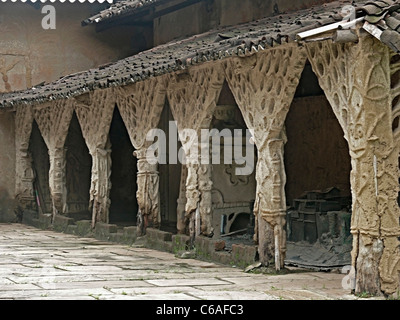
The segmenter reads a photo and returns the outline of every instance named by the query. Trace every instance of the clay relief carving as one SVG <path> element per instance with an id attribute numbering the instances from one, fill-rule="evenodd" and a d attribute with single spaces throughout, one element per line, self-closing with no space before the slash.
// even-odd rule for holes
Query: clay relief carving
<path id="1" fill-rule="evenodd" d="M 204 66 L 191 70 L 186 71 L 183 73 L 170 74 L 165 79 L 167 90 L 167 95 L 173 116 L 176 120 L 178 124 L 178 131 L 188 128 L 198 131 L 207 117 L 210 122 L 214 112 L 219 94 L 222 88 L 224 79 L 223 72 L 219 64 L 214 64 L 205 68 Z"/>
<path id="2" fill-rule="evenodd" d="M 26 65 L 30 63 L 25 55 L 19 54 L 0 54 L 0 77 L 2 86 L 0 86 L 0 92 L 9 92 L 17 90 L 25 89 L 27 87 L 31 86 L 31 79 L 30 68 Z"/>
<path id="3" fill-rule="evenodd" d="M 177 202 L 177 230 L 179 234 L 184 234 L 186 233 L 185 212 L 185 206 L 187 201 L 186 196 L 186 183 L 188 171 L 187 166 L 182 166 L 181 169 L 180 185 L 179 192 L 179 196 Z"/>
<path id="4" fill-rule="evenodd" d="M 112 89 L 107 89 L 91 92 L 75 98 L 75 109 L 78 120 L 81 127 L 83 136 L 92 158 L 92 166 L 89 210 L 92 210 L 92 227 L 94 227 L 96 222 L 99 221 L 108 223 L 110 202 L 109 195 L 111 187 L 111 146 L 108 133 L 110 128 L 115 102 L 115 96 Z"/>
<path id="5" fill-rule="evenodd" d="M 399 218 L 400 212 L 397 202 L 399 175 L 398 155 L 400 151 L 394 142 L 396 130 L 392 131 L 392 125 L 396 116 L 396 105 L 392 112 L 393 95 L 397 91 L 391 89 L 391 74 L 390 65 L 391 55 L 388 48 L 369 36 L 361 36 L 359 45 L 335 44 L 329 41 L 317 44 L 307 45 L 308 56 L 321 85 L 345 133 L 345 137 L 348 142 L 352 161 L 351 184 L 353 199 L 351 230 L 353 237 L 352 263 L 356 270 L 356 292 L 367 291 L 378 294 L 382 291 L 391 294 L 398 288 L 398 274 L 400 266 L 400 254 L 389 259 L 389 255 L 396 252 L 398 245 L 395 240 L 400 234 Z M 381 278 L 381 284 L 376 286 L 376 278 Z"/>
<path id="6" fill-rule="evenodd" d="M 72 115 L 73 109 L 73 102 L 69 100 L 56 100 L 58 101 L 37 106 L 33 109 L 34 116 L 44 140 L 49 150 L 50 163 L 49 180 L 50 193 L 51 193 L 53 205 L 53 215 L 58 214 L 62 214 L 66 212 L 66 204 L 65 155 L 64 145 Z"/>
<path id="7" fill-rule="evenodd" d="M 5 57 L 0 57 L 0 74 L 2 75 L 2 79 L 4 83 L 5 92 L 9 92 L 12 90 L 11 86 L 9 82 L 8 73 L 19 63 L 18 59 L 15 59 L 15 58 L 9 63 L 11 64 L 7 64 L 6 61 Z"/>
<path id="8" fill-rule="evenodd" d="M 155 228 L 159 228 L 161 223 L 160 203 L 159 186 L 159 177 L 157 169 L 158 165 L 149 162 L 146 156 L 147 148 L 142 148 L 135 151 L 133 155 L 137 157 L 138 161 L 137 186 L 138 186 L 137 193 L 137 198 L 139 209 L 137 219 L 138 235 L 144 235 L 146 232 L 146 228 L 150 226 Z"/>
<path id="9" fill-rule="evenodd" d="M 211 205 L 212 207 L 211 194 L 212 185 L 211 176 L 211 165 L 202 165 L 199 156 L 201 153 L 201 144 L 197 141 L 187 141 L 184 132 L 185 129 L 191 129 L 198 133 L 197 137 L 199 137 L 201 128 L 209 128 L 211 124 L 212 116 L 216 107 L 217 100 L 221 91 L 224 79 L 223 72 L 220 64 L 214 64 L 210 66 L 192 69 L 179 73 L 168 75 L 165 79 L 167 90 L 167 95 L 173 116 L 177 122 L 179 135 L 182 142 L 187 161 L 186 200 L 187 200 L 185 208 L 186 214 L 183 222 L 178 222 L 182 229 L 182 225 L 186 225 L 193 241 L 196 234 L 202 234 L 208 236 L 212 236 L 213 232 L 211 224 Z M 193 150 L 198 150 L 196 155 Z"/>
<path id="10" fill-rule="evenodd" d="M 92 227 L 94 227 L 97 222 L 102 222 L 109 223 L 109 208 L 111 202 L 109 196 L 111 188 L 111 144 L 108 138 L 104 146 L 105 147 L 99 147 L 91 152 L 92 159 L 92 176 L 90 192 L 90 198 L 89 209 L 92 209 Z"/>
<path id="11" fill-rule="evenodd" d="M 246 175 L 236 175 L 236 168 L 241 167 L 243 167 L 243 165 L 239 165 L 235 163 L 232 164 L 227 164 L 226 163 L 224 172 L 229 176 L 229 180 L 230 182 L 233 186 L 240 185 L 247 185 L 249 182 L 250 176 Z"/>
<path id="12" fill-rule="evenodd" d="M 395 141 L 397 145 L 399 145 L 400 135 L 400 55 L 392 52 L 390 54 L 390 75 L 391 89 L 392 111 L 392 128 Z"/>
<path id="13" fill-rule="evenodd" d="M 139 82 L 116 90 L 117 96 L 117 104 L 129 134 L 132 143 L 136 150 L 134 153 L 138 160 L 138 168 L 137 183 L 138 185 L 137 198 L 139 208 L 137 225 L 139 234 L 143 236 L 147 227 L 150 226 L 157 228 L 160 226 L 161 220 L 159 190 L 159 181 L 158 168 L 157 164 L 151 164 L 146 159 L 146 153 L 150 143 L 146 141 L 146 135 L 152 129 L 156 128 L 160 120 L 165 101 L 166 94 L 163 82 L 158 79 L 153 78 L 143 82 Z"/>
<path id="14" fill-rule="evenodd" d="M 32 158 L 28 151 L 31 132 L 32 131 L 33 115 L 32 108 L 28 106 L 19 106 L 16 110 L 15 126 L 16 152 L 16 196 L 19 206 L 23 209 L 33 209 L 35 206 L 33 187 L 34 174 L 32 167 Z"/>
<path id="15" fill-rule="evenodd" d="M 286 116 L 293 98 L 306 61 L 306 54 L 304 48 L 298 48 L 292 45 L 288 45 L 244 58 L 233 58 L 225 61 L 225 73 L 228 84 L 242 113 L 247 126 L 252 132 L 254 141 L 258 150 L 258 160 L 256 170 L 257 189 L 254 213 L 257 217 L 256 222 L 255 239 L 259 244 L 260 260 L 267 265 L 270 256 L 275 257 L 275 265 L 278 270 L 282 267 L 285 254 L 286 242 L 284 231 L 285 217 L 285 198 L 284 187 L 286 180 L 283 164 L 283 144 L 285 143 L 284 124 Z M 260 223 L 259 219 L 265 219 L 274 234 L 275 252 L 264 253 L 266 238 L 259 238 L 258 233 L 265 234 L 259 230 Z"/>
<path id="16" fill-rule="evenodd" d="M 124 87 L 116 88 L 115 91 L 117 99 L 117 104 L 129 134 L 132 143 L 136 150 L 143 147 L 146 141 L 146 136 L 149 130 L 156 128 L 160 120 L 161 114 L 165 103 L 166 93 L 163 81 L 160 79 L 153 78 L 145 81 L 135 83 Z"/>

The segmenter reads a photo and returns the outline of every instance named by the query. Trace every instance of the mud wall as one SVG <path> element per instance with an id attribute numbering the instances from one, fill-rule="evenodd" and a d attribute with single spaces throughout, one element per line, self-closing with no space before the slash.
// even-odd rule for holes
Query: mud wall
<path id="1" fill-rule="evenodd" d="M 286 130 L 288 141 L 285 147 L 285 168 L 287 175 L 286 195 L 288 204 L 292 204 L 292 200 L 300 196 L 303 192 L 313 190 L 320 190 L 335 186 L 341 190 L 343 196 L 350 196 L 350 172 L 351 168 L 350 157 L 347 143 L 342 130 L 325 96 L 309 97 L 295 98 L 290 108 L 286 121 Z"/>
<path id="2" fill-rule="evenodd" d="M 221 138 L 220 155 L 220 164 L 213 164 L 213 171 L 212 175 L 213 183 L 213 199 L 214 203 L 222 203 L 249 202 L 254 201 L 255 197 L 256 184 L 255 177 L 255 166 L 257 159 L 257 152 L 254 148 L 254 171 L 249 175 L 239 176 L 235 174 L 235 164 L 226 164 L 223 159 L 224 155 L 224 139 Z M 234 130 L 242 129 L 242 137 L 245 137 L 247 127 L 240 110 L 226 81 L 222 88 L 212 122 L 212 127 L 220 132 L 226 129 L 230 129 L 233 137 Z M 246 152 L 245 143 L 243 140 L 243 149 L 242 153 L 244 156 Z"/>
<path id="3" fill-rule="evenodd" d="M 64 3 L 51 4 L 56 8 L 56 30 L 42 28 L 42 19 L 46 16 L 40 12 L 43 4 L 15 3 L 8 2 L 0 4 L 0 93 L 24 89 L 38 84 L 44 81 L 50 82 L 66 75 L 96 67 L 102 64 L 121 59 L 130 55 L 134 52 L 132 37 L 132 28 L 122 27 L 111 32 L 96 33 L 94 29 L 81 26 L 81 21 L 96 12 L 102 7 L 98 4 Z"/>
<path id="4" fill-rule="evenodd" d="M 331 2 L 330 0 L 298 0 L 294 1 L 290 0 L 207 0 L 154 19 L 154 46 L 176 39 L 182 38 L 201 33 L 214 28 L 228 26 L 253 21 L 265 17 L 306 8 L 316 4 Z"/>
<path id="5" fill-rule="evenodd" d="M 16 217 L 14 213 L 14 199 L 13 201 L 15 190 L 15 146 L 14 133 L 15 129 L 14 124 L 14 113 L 0 113 L 0 147 L 1 145 L 0 159 L 0 222 L 10 221 L 14 221 Z"/>

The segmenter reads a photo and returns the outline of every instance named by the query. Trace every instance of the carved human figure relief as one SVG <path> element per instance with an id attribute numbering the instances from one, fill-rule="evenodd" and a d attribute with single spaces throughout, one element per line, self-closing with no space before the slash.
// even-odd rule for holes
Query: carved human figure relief
<path id="1" fill-rule="evenodd" d="M 147 149 L 142 147 L 134 152 L 134 156 L 137 156 L 138 162 L 137 185 L 138 186 L 137 193 L 137 198 L 139 207 L 139 211 L 137 215 L 137 219 L 138 235 L 144 235 L 146 232 L 146 228 L 150 226 L 155 228 L 159 228 L 161 223 L 160 203 L 159 186 L 159 177 L 157 169 L 158 165 L 153 163 L 147 157 Z"/>

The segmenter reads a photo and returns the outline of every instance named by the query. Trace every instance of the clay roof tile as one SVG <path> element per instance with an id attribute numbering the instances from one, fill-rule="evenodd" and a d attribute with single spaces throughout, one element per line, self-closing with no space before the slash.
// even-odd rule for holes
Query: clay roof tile
<path id="1" fill-rule="evenodd" d="M 290 41 L 294 41 L 296 34 L 333 23 L 343 18 L 338 14 L 345 4 L 353 4 L 357 6 L 359 15 L 372 15 L 379 23 L 386 22 L 386 29 L 382 34 L 381 40 L 396 52 L 400 52 L 400 23 L 400 1 L 383 0 L 374 2 L 368 1 L 345 1 L 341 0 L 299 11 L 294 14 L 283 14 L 279 16 L 262 19 L 255 22 L 212 30 L 183 40 L 167 43 L 116 62 L 71 75 L 65 76 L 50 84 L 45 84 L 22 91 L 0 94 L 0 108 L 14 106 L 21 103 L 25 104 L 40 103 L 51 100 L 79 95 L 88 91 L 115 85 L 125 85 L 151 77 L 186 68 L 191 65 L 235 55 L 253 54 L 259 50 L 264 50 Z M 141 3 L 160 0 L 135 0 Z"/>

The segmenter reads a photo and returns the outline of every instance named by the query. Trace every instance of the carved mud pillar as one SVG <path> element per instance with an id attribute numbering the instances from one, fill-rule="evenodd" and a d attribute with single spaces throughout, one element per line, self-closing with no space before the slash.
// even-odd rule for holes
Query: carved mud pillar
<path id="1" fill-rule="evenodd" d="M 186 232 L 185 215 L 185 206 L 187 201 L 186 194 L 186 182 L 188 174 L 188 170 L 186 165 L 182 165 L 181 168 L 180 187 L 179 192 L 179 196 L 177 202 L 177 232 L 180 234 L 185 234 Z"/>
<path id="2" fill-rule="evenodd" d="M 154 155 L 147 154 L 148 143 L 146 137 L 150 130 L 157 128 L 165 102 L 166 94 L 163 81 L 156 78 L 153 78 L 148 80 L 136 83 L 116 90 L 117 100 L 117 105 L 127 129 L 132 144 L 136 150 L 134 153 L 138 160 L 137 187 L 138 187 L 136 196 L 139 208 L 137 215 L 137 228 L 138 235 L 144 235 L 148 226 L 159 228 L 161 224 L 159 185 L 159 176 L 157 159 L 148 157 L 154 157 Z"/>
<path id="3" fill-rule="evenodd" d="M 345 137 L 348 141 L 352 164 L 351 178 L 352 200 L 352 209 L 351 232 L 353 236 L 352 265 L 355 271 L 350 275 L 355 277 L 355 289 L 356 293 L 367 292 L 378 295 L 395 293 L 399 287 L 400 256 L 399 247 L 400 226 L 399 225 L 400 211 L 397 201 L 399 186 L 399 146 L 394 143 L 392 128 L 392 97 L 391 82 L 395 79 L 390 71 L 390 52 L 388 48 L 371 36 L 362 35 L 358 44 L 347 45 L 328 42 L 307 46 L 309 58 L 329 101 L 345 133 Z"/>
<path id="4" fill-rule="evenodd" d="M 15 192 L 18 205 L 21 209 L 32 209 L 36 208 L 35 201 L 35 193 L 33 187 L 33 183 L 35 178 L 32 163 L 32 158 L 28 150 L 31 132 L 32 131 L 33 115 L 31 106 L 19 106 L 16 111 L 15 126 L 16 169 L 16 187 Z"/>
<path id="5" fill-rule="evenodd" d="M 212 164 L 202 161 L 201 148 L 196 140 L 194 141 L 190 149 L 186 151 L 186 157 L 187 161 L 186 166 L 187 171 L 186 188 L 186 202 L 184 220 L 184 224 L 188 229 L 192 242 L 194 241 L 195 237 L 201 234 L 210 237 L 213 235 L 212 218 Z"/>
<path id="6" fill-rule="evenodd" d="M 281 138 L 267 140 L 259 149 L 259 160 L 257 166 L 256 176 L 257 184 L 257 198 L 254 209 L 257 214 L 257 231 L 258 239 L 264 239 L 264 241 L 259 241 L 260 249 L 260 259 L 267 261 L 271 259 L 275 261 L 275 265 L 278 270 L 283 267 L 286 250 L 286 232 L 285 228 L 286 206 L 285 190 L 286 176 L 284 168 L 284 146 L 286 142 L 285 136 Z"/>
<path id="7" fill-rule="evenodd" d="M 137 198 L 139 209 L 137 216 L 137 232 L 138 236 L 145 235 L 147 227 L 159 228 L 161 223 L 160 203 L 159 186 L 159 182 L 158 165 L 154 159 L 147 159 L 147 148 L 143 147 L 140 149 L 135 151 L 134 154 L 138 160 L 137 187 Z"/>
<path id="8" fill-rule="evenodd" d="M 256 178 L 257 184 L 254 211 L 256 224 L 254 238 L 258 245 L 259 260 L 265 265 L 269 265 L 273 260 L 278 271 L 284 264 L 286 248 L 285 220 L 286 210 L 285 182 L 286 178 L 283 161 L 283 150 L 286 139 L 284 128 L 285 119 L 293 98 L 306 61 L 306 51 L 291 44 L 274 49 L 270 49 L 247 57 L 229 59 L 225 64 L 225 71 L 228 84 L 242 113 L 247 126 L 252 132 L 254 141 L 258 150 L 258 161 L 256 169 Z"/>
<path id="9" fill-rule="evenodd" d="M 108 139 L 105 148 L 101 148 L 89 149 L 89 152 L 92 157 L 92 175 L 90 193 L 90 202 L 89 206 L 92 210 L 92 226 L 94 229 L 96 222 L 102 222 L 109 223 L 109 217 L 108 213 L 111 202 L 109 196 L 111 188 L 111 144 Z"/>
<path id="10" fill-rule="evenodd" d="M 223 84 L 224 78 L 223 70 L 220 64 L 210 64 L 207 66 L 203 66 L 187 70 L 183 72 L 170 75 L 166 77 L 166 81 L 167 94 L 173 116 L 177 122 L 179 135 L 182 141 L 187 163 L 186 164 L 187 173 L 186 186 L 186 201 L 184 224 L 178 216 L 178 231 L 183 232 L 185 224 L 189 232 L 193 242 L 196 235 L 201 234 L 207 236 L 213 236 L 212 223 L 212 208 L 211 191 L 212 187 L 211 170 L 211 164 L 204 164 L 201 157 L 201 149 L 203 146 L 200 140 L 200 132 L 202 128 L 209 128 L 211 119 Z M 195 136 L 194 140 L 186 141 L 185 132 L 188 129 Z"/>
<path id="11" fill-rule="evenodd" d="M 57 214 L 64 214 L 66 209 L 67 188 L 66 187 L 66 153 L 64 149 L 64 146 L 73 112 L 73 101 L 67 100 L 57 100 L 57 101 L 45 104 L 35 107 L 33 111 L 35 119 L 49 151 L 50 168 L 49 173 L 49 181 L 50 193 L 52 198 L 53 216 Z"/>
<path id="12" fill-rule="evenodd" d="M 33 186 L 34 181 L 35 177 L 33 169 L 32 157 L 30 153 L 27 148 L 18 148 L 16 151 L 17 160 L 16 163 L 16 172 L 18 172 L 16 175 L 16 197 L 18 204 L 21 209 L 32 209 L 36 208 L 35 192 Z"/>
<path id="13" fill-rule="evenodd" d="M 186 200 L 184 220 L 184 224 L 188 233 L 189 233 L 191 241 L 191 245 L 193 245 L 196 234 L 199 234 L 199 232 L 196 228 L 196 223 L 199 224 L 198 220 L 200 216 L 199 209 L 200 196 L 198 172 L 199 165 L 190 161 L 187 165 L 186 163 L 187 169 L 186 192 Z"/>
<path id="14" fill-rule="evenodd" d="M 214 233 L 214 229 L 212 226 L 212 188 L 213 184 L 212 179 L 212 165 L 208 164 L 201 164 L 199 167 L 199 190 L 201 197 L 199 204 L 199 216 L 195 216 L 197 229 L 196 234 L 200 234 L 212 237 Z"/>
<path id="15" fill-rule="evenodd" d="M 92 211 L 92 227 L 95 227 L 96 222 L 109 222 L 109 213 L 110 201 L 109 197 L 111 186 L 111 144 L 108 136 L 115 104 L 115 97 L 113 89 L 107 89 L 103 90 L 97 90 L 75 98 L 75 111 L 82 130 L 83 137 L 88 147 L 92 160 L 91 180 L 89 210 Z"/>
<path id="16" fill-rule="evenodd" d="M 56 214 L 62 214 L 66 212 L 66 181 L 66 150 L 62 147 L 63 148 L 54 147 L 49 149 L 49 158 L 50 162 L 49 177 L 49 183 L 50 193 L 52 198 L 53 216 Z"/>

